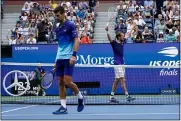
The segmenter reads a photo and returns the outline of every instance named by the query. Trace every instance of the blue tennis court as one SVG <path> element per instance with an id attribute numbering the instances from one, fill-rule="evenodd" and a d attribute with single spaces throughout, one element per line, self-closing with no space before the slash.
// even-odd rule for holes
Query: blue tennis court
<path id="1" fill-rule="evenodd" d="M 125 119 L 137 119 L 135 120 L 147 119 L 151 120 L 158 119 L 162 119 L 179 120 L 179 105 L 87 105 L 83 111 L 79 113 L 76 109 L 77 109 L 77 105 L 68 105 L 68 114 L 64 115 L 53 115 L 52 112 L 59 108 L 59 105 L 40 105 L 20 104 L 2 104 L 2 110 L 1 115 L 2 113 L 2 119 L 5 120 L 5 119 L 10 120 L 14 119 L 19 120 L 26 119 L 30 120 L 37 119 L 43 120 L 66 119 L 72 119 L 77 120 L 82 119 L 103 119 L 101 120 L 108 119 L 120 119 L 118 120 Z"/>

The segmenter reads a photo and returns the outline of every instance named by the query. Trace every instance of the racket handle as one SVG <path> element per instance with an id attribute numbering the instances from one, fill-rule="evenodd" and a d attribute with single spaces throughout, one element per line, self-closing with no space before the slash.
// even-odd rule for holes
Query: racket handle
<path id="1" fill-rule="evenodd" d="M 106 25 L 108 28 L 109 23 L 108 21 Z"/>
<path id="2" fill-rule="evenodd" d="M 56 68 L 54 68 L 50 71 L 55 71 Z"/>

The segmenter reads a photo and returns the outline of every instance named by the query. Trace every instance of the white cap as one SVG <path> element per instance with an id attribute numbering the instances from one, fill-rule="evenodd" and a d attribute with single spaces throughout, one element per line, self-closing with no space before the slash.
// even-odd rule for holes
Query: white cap
<path id="1" fill-rule="evenodd" d="M 39 67 L 43 65 L 40 63 L 37 64 L 38 68 Z"/>
<path id="2" fill-rule="evenodd" d="M 170 28 L 169 32 L 173 32 L 172 28 L 171 30 Z"/>

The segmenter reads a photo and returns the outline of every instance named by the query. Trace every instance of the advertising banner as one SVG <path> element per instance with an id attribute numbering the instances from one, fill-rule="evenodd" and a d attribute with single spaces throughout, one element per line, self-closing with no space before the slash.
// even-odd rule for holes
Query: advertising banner
<path id="1" fill-rule="evenodd" d="M 135 94 L 149 94 L 147 93 L 155 94 L 164 93 L 170 90 L 174 90 L 178 93 L 180 88 L 179 75 L 180 71 L 176 68 L 161 68 L 161 66 L 180 66 L 180 51 L 179 43 L 147 43 L 145 44 L 125 44 L 124 49 L 124 55 L 126 65 L 141 65 L 156 66 L 160 66 L 160 68 L 126 68 L 126 79 L 127 87 L 129 92 Z M 84 68 L 76 67 L 74 70 L 73 81 L 77 83 L 81 89 L 83 91 L 88 94 L 110 94 L 110 93 L 114 79 L 114 68 L 95 68 L 89 67 Z M 2 58 L 1 61 L 4 62 L 29 63 L 35 63 L 39 62 L 44 63 L 54 63 L 55 61 L 57 49 L 57 45 L 14 45 L 13 48 L 12 58 Z M 79 51 L 77 57 L 77 64 L 88 64 L 92 65 L 103 64 L 113 64 L 114 62 L 113 52 L 110 44 L 94 44 L 90 45 L 80 45 Z M 29 78 L 33 75 L 34 67 L 24 66 L 2 66 L 2 79 L 10 70 L 18 69 L 24 72 Z M 45 91 L 49 95 L 58 95 L 58 82 L 59 81 L 55 80 L 51 88 Z M 122 89 L 118 87 L 117 93 L 123 93 Z M 47 72 L 53 67 L 44 67 Z M 7 80 L 7 84 L 11 83 L 12 77 Z M 72 92 L 68 89 L 66 94 L 72 94 Z M 6 96 L 6 92 L 2 89 L 2 94 Z M 20 73 L 19 76 L 23 76 Z"/>

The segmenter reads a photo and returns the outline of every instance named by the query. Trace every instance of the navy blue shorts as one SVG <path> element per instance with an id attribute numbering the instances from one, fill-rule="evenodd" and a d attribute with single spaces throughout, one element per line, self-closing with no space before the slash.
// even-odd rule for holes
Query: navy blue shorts
<path id="1" fill-rule="evenodd" d="M 58 77 L 66 75 L 71 76 L 72 76 L 73 72 L 74 65 L 70 65 L 69 60 L 70 59 L 57 59 L 56 64 L 56 76 Z"/>

